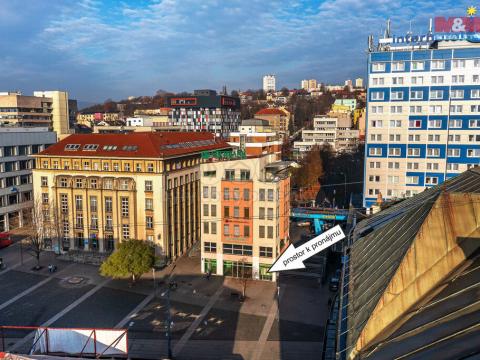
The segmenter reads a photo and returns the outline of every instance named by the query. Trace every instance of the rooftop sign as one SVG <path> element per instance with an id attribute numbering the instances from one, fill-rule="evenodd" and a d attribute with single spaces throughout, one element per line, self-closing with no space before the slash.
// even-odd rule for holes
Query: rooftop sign
<path id="1" fill-rule="evenodd" d="M 434 20 L 434 27 L 435 31 L 434 38 L 436 40 L 466 40 L 472 42 L 480 42 L 480 17 L 472 17 L 451 17 L 447 18 L 443 17 L 436 17 Z"/>
<path id="2" fill-rule="evenodd" d="M 234 149 L 236 150 L 221 150 L 205 151 L 201 152 L 201 159 L 207 160 L 212 159 L 225 160 L 246 159 L 246 154 L 244 150 L 238 149 Z"/>

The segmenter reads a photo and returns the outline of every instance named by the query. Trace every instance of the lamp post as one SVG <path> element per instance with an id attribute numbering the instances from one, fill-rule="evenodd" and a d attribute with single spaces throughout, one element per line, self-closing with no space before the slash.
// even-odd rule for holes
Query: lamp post
<path id="1" fill-rule="evenodd" d="M 171 322 L 171 317 L 170 290 L 170 284 L 171 286 L 170 280 L 173 274 L 174 268 L 175 270 L 176 265 L 174 265 L 167 278 L 167 288 L 165 293 L 167 302 L 167 345 L 168 359 L 173 359 L 172 349 L 171 344 L 171 327 L 172 321 Z"/>
<path id="2" fill-rule="evenodd" d="M 346 173 L 344 172 L 340 172 L 340 175 L 341 173 L 344 177 L 344 196 L 345 196 L 344 201 L 344 205 L 345 207 L 345 202 L 347 197 L 346 182 Z"/>

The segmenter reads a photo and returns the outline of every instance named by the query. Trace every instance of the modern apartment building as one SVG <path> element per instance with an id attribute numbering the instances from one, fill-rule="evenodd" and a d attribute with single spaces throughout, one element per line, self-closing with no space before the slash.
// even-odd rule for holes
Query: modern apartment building
<path id="1" fill-rule="evenodd" d="M 335 151 L 350 151 L 356 148 L 359 142 L 359 129 L 352 129 L 352 122 L 350 114 L 337 113 L 337 114 L 332 113 L 327 115 L 319 115 L 314 117 L 314 130 L 302 130 L 302 141 L 298 141 L 294 142 L 294 155 L 297 159 L 302 157 L 315 146 L 320 146 L 324 144 L 330 144 Z"/>
<path id="2" fill-rule="evenodd" d="M 154 244 L 158 255 L 173 259 L 185 252 L 187 248 L 200 238 L 200 180 L 199 171 L 201 151 L 231 149 L 228 144 L 215 138 L 214 134 L 209 133 L 175 132 L 136 132 L 125 134 L 78 134 L 72 135 L 36 155 L 36 167 L 33 173 L 34 195 L 41 198 L 46 208 L 55 208 L 63 230 L 62 250 L 113 251 L 119 242 L 128 239 L 146 240 Z"/>
<path id="3" fill-rule="evenodd" d="M 240 122 L 240 99 L 236 97 L 232 97 L 223 95 L 217 95 L 216 91 L 212 90 L 195 90 L 194 95 L 188 96 L 172 96 L 167 99 L 168 106 L 172 109 L 170 115 L 170 125 L 178 127 L 183 131 L 194 131 L 215 133 L 219 137 L 227 138 L 230 132 L 238 130 L 238 126 Z"/>
<path id="4" fill-rule="evenodd" d="M 34 160 L 31 156 L 38 153 L 56 142 L 56 134 L 50 131 L 45 127 L 26 128 L 16 127 L 0 127 L 0 232 L 7 231 L 20 227 L 29 222 L 33 200 L 32 170 L 34 167 Z"/>
<path id="5" fill-rule="evenodd" d="M 256 119 L 260 119 L 267 120 L 274 131 L 284 134 L 288 134 L 289 130 L 289 127 L 291 119 L 291 115 L 289 111 L 282 107 L 283 108 L 265 108 L 258 111 L 254 116 Z"/>
<path id="6" fill-rule="evenodd" d="M 270 74 L 268 75 L 263 76 L 263 91 L 267 93 L 270 92 L 275 92 L 276 90 L 276 79 L 275 75 Z"/>
<path id="7" fill-rule="evenodd" d="M 248 119 L 242 121 L 238 132 L 232 132 L 229 137 L 228 142 L 232 147 L 243 150 L 247 157 L 256 157 L 268 154 L 274 154 L 277 160 L 281 160 L 282 144 L 280 137 L 272 128 L 267 120 L 255 119 Z"/>
<path id="8" fill-rule="evenodd" d="M 0 125 L 5 126 L 38 127 L 47 127 L 56 132 L 58 137 L 70 134 L 69 119 L 68 93 L 60 91 L 35 91 L 33 96 L 27 96 L 23 95 L 19 92 L 0 92 Z"/>
<path id="9" fill-rule="evenodd" d="M 70 129 L 70 117 L 68 93 L 63 91 L 34 91 L 34 97 L 47 98 L 52 99 L 51 124 L 53 131 L 57 133 L 57 137 L 60 139 L 72 133 Z"/>
<path id="10" fill-rule="evenodd" d="M 213 158 L 205 160 L 200 167 L 202 202 L 201 215 L 202 222 L 201 243 L 202 271 L 220 275 L 268 280 L 275 280 L 276 275 L 268 273 L 268 269 L 289 243 L 290 179 L 281 167 L 282 163 L 276 163 L 274 155 L 245 159 L 217 160 L 212 153 Z"/>
<path id="11" fill-rule="evenodd" d="M 431 33 L 421 37 L 414 37 L 415 42 L 408 42 L 406 37 L 381 39 L 380 44 L 374 47 L 372 38 L 368 60 L 368 98 L 367 105 L 364 204 L 367 208 L 375 203 L 379 193 L 385 199 L 409 197 L 460 173 L 480 162 L 480 44 L 463 40 L 450 39 L 463 34 L 448 34 L 449 40 L 444 42 L 442 34 Z"/>

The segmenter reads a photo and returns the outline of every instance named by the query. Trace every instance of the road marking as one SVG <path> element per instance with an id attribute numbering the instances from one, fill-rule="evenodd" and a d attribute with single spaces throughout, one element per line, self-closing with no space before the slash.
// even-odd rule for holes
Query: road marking
<path id="1" fill-rule="evenodd" d="M 49 282 L 55 278 L 57 278 L 58 277 L 51 276 L 47 278 L 27 289 L 22 292 L 9 300 L 1 304 L 0 305 L 0 310 L 15 302 L 24 296 L 32 292 L 38 288 Z M 57 276 L 68 269 L 74 265 L 72 264 L 71 264 L 66 267 L 57 273 Z"/>
<path id="2" fill-rule="evenodd" d="M 122 328 L 132 319 L 133 315 L 134 315 L 139 312 L 154 298 L 155 294 L 156 293 L 152 293 L 149 295 L 140 303 L 126 316 L 113 328 L 119 329 L 117 328 Z"/>
<path id="3" fill-rule="evenodd" d="M 29 257 L 29 258 L 23 261 L 23 263 L 21 262 L 18 263 L 13 266 L 10 267 L 10 266 L 5 269 L 1 271 L 0 270 L 0 275 L 2 275 L 12 270 L 14 270 L 22 266 L 26 263 L 30 262 L 35 259 L 33 257 Z"/>
<path id="4" fill-rule="evenodd" d="M 222 285 L 210 299 L 203 309 L 199 315 L 190 326 L 181 338 L 174 347 L 173 352 L 174 356 L 178 355 L 182 350 L 186 343 L 190 338 L 196 329 L 213 306 L 223 291 L 224 289 Z"/>
<path id="5" fill-rule="evenodd" d="M 112 280 L 110 279 L 106 279 L 101 283 L 96 286 L 58 313 L 51 318 L 47 320 L 47 321 L 40 325 L 40 327 L 47 327 L 49 326 L 66 314 L 84 301 L 94 294 Z M 32 332 L 14 344 L 9 350 L 13 351 L 19 348 L 24 345 L 33 338 L 35 332 Z"/>
<path id="6" fill-rule="evenodd" d="M 266 342 L 272 326 L 276 316 L 278 312 L 278 303 L 281 299 L 285 291 L 281 292 L 278 300 L 273 303 L 270 309 L 268 316 L 261 333 L 255 349 L 254 355 L 252 356 L 252 360 L 257 360 L 261 359 L 261 356 L 265 347 Z M 282 287 L 283 289 L 286 287 Z"/>

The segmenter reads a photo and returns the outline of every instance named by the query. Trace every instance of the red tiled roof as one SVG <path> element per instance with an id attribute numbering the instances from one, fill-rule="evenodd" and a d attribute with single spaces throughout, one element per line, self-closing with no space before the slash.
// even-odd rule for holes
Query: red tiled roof
<path id="1" fill-rule="evenodd" d="M 43 155 L 81 157 L 111 157 L 160 158 L 169 157 L 194 153 L 201 151 L 231 148 L 229 144 L 223 140 L 215 139 L 214 134 L 207 132 L 131 132 L 133 133 L 110 134 L 75 134 L 71 135 L 57 143 L 52 145 L 37 155 Z M 67 150 L 65 149 L 68 144 L 77 144 L 81 146 L 76 150 Z M 88 144 L 98 145 L 97 150 L 87 150 L 83 147 Z M 128 150 L 124 148 L 126 146 L 136 146 L 136 150 Z M 105 146 L 116 146 L 116 150 L 107 150 Z"/>
<path id="2" fill-rule="evenodd" d="M 274 115 L 276 114 L 281 115 L 285 115 L 285 112 L 280 109 L 276 108 L 266 108 L 258 111 L 255 115 Z"/>

